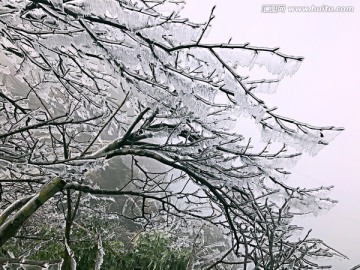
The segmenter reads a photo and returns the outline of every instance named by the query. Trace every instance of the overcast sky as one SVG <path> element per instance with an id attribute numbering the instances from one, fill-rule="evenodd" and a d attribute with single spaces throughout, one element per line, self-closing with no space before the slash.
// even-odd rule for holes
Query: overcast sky
<path id="1" fill-rule="evenodd" d="M 299 221 L 302 225 L 313 229 L 313 236 L 323 239 L 326 243 L 347 255 L 350 261 L 334 261 L 334 269 L 345 270 L 360 263 L 360 194 L 360 90 L 358 84 L 360 73 L 360 1 L 321 1 L 317 0 L 289 1 L 260 0 L 248 2 L 236 0 L 188 0 L 183 15 L 196 22 L 202 22 L 208 18 L 212 6 L 216 4 L 215 19 L 212 23 L 212 29 L 206 40 L 210 42 L 227 42 L 231 36 L 233 44 L 249 42 L 253 45 L 271 47 L 280 47 L 282 53 L 299 56 L 304 56 L 305 60 L 296 74 L 292 77 L 283 79 L 276 94 L 262 97 L 270 105 L 279 107 L 278 113 L 302 121 L 321 126 L 331 125 L 345 127 L 346 130 L 337 137 L 315 157 L 303 156 L 288 181 L 294 185 L 307 187 L 336 185 L 330 197 L 340 201 L 332 210 L 321 216 L 303 218 Z M 327 13 L 323 12 L 311 13 L 261 13 L 262 7 L 267 4 L 284 4 L 288 7 L 292 5 L 305 5 L 354 6 L 354 13 Z"/>
<path id="2" fill-rule="evenodd" d="M 294 186 L 309 187 L 335 185 L 331 198 L 339 200 L 339 204 L 323 216 L 302 218 L 299 222 L 305 227 L 313 229 L 313 236 L 323 239 L 326 243 L 347 255 L 350 261 L 334 261 L 335 269 L 345 270 L 360 263 L 360 145 L 360 90 L 357 82 L 360 77 L 360 6 L 359 1 L 334 0 L 330 1 L 308 0 L 297 1 L 259 0 L 248 2 L 237 0 L 188 0 L 183 15 L 196 22 L 203 22 L 208 18 L 211 8 L 216 5 L 215 14 L 216 18 L 212 23 L 212 29 L 206 40 L 210 42 L 227 42 L 231 36 L 233 44 L 249 42 L 255 46 L 280 47 L 282 53 L 299 56 L 304 56 L 305 60 L 298 71 L 293 77 L 283 79 L 276 94 L 263 97 L 270 107 L 279 106 L 278 113 L 302 121 L 321 126 L 332 125 L 346 128 L 340 135 L 315 157 L 304 156 L 297 165 L 288 181 Z M 292 13 L 287 11 L 279 13 L 262 13 L 265 4 L 284 4 L 288 7 L 292 5 L 307 5 L 354 6 L 354 13 L 330 13 L 326 12 Z"/>

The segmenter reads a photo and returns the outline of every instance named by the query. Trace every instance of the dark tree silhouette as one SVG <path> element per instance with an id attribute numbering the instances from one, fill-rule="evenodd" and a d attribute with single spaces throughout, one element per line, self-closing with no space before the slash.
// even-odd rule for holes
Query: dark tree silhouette
<path id="1" fill-rule="evenodd" d="M 291 223 L 294 216 L 317 212 L 332 206 L 334 202 L 325 195 L 332 187 L 306 188 L 293 187 L 286 182 L 289 170 L 303 152 L 314 155 L 343 129 L 332 127 L 318 127 L 282 116 L 258 97 L 258 92 L 273 92 L 283 77 L 294 75 L 304 58 L 283 54 L 276 48 L 256 47 L 249 44 L 207 44 L 202 40 L 213 18 L 213 10 L 206 24 L 195 24 L 179 17 L 183 1 L 149 0 L 130 1 L 124 0 L 29 0 L 25 1 L 1 0 L 0 7 L 1 45 L 0 136 L 0 182 L 1 186 L 0 245 L 15 237 L 36 235 L 42 225 L 51 228 L 64 224 L 64 247 L 63 270 L 76 267 L 76 257 L 71 250 L 71 230 L 75 223 L 88 215 L 100 215 L 105 219 L 127 219 L 147 229 L 159 229 L 177 232 L 183 245 L 192 245 L 192 231 L 202 230 L 204 223 L 224 234 L 222 247 L 208 244 L 206 257 L 197 256 L 188 268 L 229 269 L 322 269 L 317 259 L 343 255 L 306 233 L 299 239 L 293 234 L 302 229 Z M 94 175 L 118 166 L 122 168 L 114 188 L 101 188 L 109 179 L 94 179 Z M 268 71 L 268 78 L 259 80 L 249 73 L 254 66 Z M 105 206 L 110 197 L 119 198 L 115 214 Z M 8 257 L 0 259 L 0 263 L 30 262 L 34 265 L 34 261 Z M 100 267 L 103 258 L 100 252 L 96 263 Z M 101 238 L 93 237 L 95 243 Z"/>

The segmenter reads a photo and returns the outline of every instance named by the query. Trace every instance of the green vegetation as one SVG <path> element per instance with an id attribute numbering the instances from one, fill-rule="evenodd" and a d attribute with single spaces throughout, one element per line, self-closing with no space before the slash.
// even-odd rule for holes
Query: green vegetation
<path id="1" fill-rule="evenodd" d="M 146 233 L 140 234 L 138 238 L 135 241 L 134 249 L 124 255 L 120 263 L 121 269 L 136 270 L 150 269 L 153 270 L 186 270 L 190 256 L 190 249 L 175 249 L 171 247 L 171 239 L 167 236 L 158 232 L 153 232 L 151 233 Z"/>
<path id="2" fill-rule="evenodd" d="M 103 263 L 100 269 L 113 270 L 119 269 L 128 270 L 186 270 L 190 257 L 190 248 L 183 248 L 177 249 L 172 246 L 173 242 L 169 236 L 160 232 L 142 232 L 132 242 L 127 244 L 128 248 L 126 248 L 124 243 L 119 240 L 103 240 L 102 244 L 105 254 Z M 96 241 L 90 240 L 91 234 L 83 228 L 72 231 L 70 246 L 75 255 L 78 269 L 83 270 L 94 269 L 96 259 L 97 249 Z M 27 258 L 39 261 L 47 261 L 62 258 L 64 255 L 64 249 L 60 235 L 60 231 L 54 229 L 50 230 L 43 229 L 41 239 L 49 239 L 46 245 L 36 247 L 36 251 L 33 250 L 32 255 Z M 24 253 L 27 242 L 35 240 L 17 238 L 10 241 L 2 248 L 2 256 L 6 256 L 6 250 L 10 250 L 17 258 Z"/>

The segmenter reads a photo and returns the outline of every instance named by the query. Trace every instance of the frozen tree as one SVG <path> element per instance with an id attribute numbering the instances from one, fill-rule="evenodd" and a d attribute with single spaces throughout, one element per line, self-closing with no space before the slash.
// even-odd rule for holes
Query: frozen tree
<path id="1" fill-rule="evenodd" d="M 283 54 L 278 49 L 231 43 L 208 44 L 203 41 L 213 18 L 213 10 L 207 23 L 196 24 L 180 17 L 183 0 L 1 0 L 0 7 L 1 49 L 0 132 L 0 182 L 1 186 L 0 247 L 15 237 L 37 234 L 40 227 L 61 227 L 64 232 L 62 269 L 76 269 L 76 254 L 70 247 L 72 228 L 87 216 L 98 214 L 103 219 L 126 219 L 148 230 L 159 229 L 178 233 L 178 245 L 192 245 L 204 238 L 204 226 L 219 231 L 224 242 L 203 244 L 203 255 L 194 255 L 190 267 L 213 269 L 322 269 L 318 259 L 343 255 L 307 233 L 299 234 L 301 228 L 291 223 L 294 215 L 316 214 L 331 207 L 335 202 L 326 196 L 331 187 L 307 188 L 292 187 L 286 180 L 290 170 L 303 151 L 313 156 L 342 130 L 333 126 L 318 127 L 279 115 L 259 98 L 259 93 L 272 93 L 283 77 L 294 75 L 304 58 Z M 98 248 L 96 269 L 100 269 L 104 254 L 101 242 L 111 231 L 100 232 L 92 238 Z M 60 262 L 35 262 L 28 259 L 30 251 L 21 258 L 2 258 L 0 262 L 30 264 L 43 266 Z M 122 168 L 111 188 L 101 187 L 110 179 L 95 177 L 117 167 Z M 251 71 L 258 67 L 269 73 L 266 79 L 258 79 Z M 105 206 L 115 199 L 118 203 L 116 213 Z"/>

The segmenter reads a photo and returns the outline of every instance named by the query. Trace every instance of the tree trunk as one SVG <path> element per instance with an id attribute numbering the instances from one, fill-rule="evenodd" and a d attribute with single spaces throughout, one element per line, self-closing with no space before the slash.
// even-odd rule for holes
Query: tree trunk
<path id="1" fill-rule="evenodd" d="M 0 226 L 0 248 L 8 240 L 14 236 L 15 236 L 18 231 L 28 218 L 40 207 L 48 200 L 54 196 L 58 191 L 62 190 L 65 185 L 65 181 L 60 178 L 61 177 L 56 177 L 51 181 L 43 186 L 40 190 L 38 194 L 37 194 L 30 200 L 14 215 Z"/>
<path id="2" fill-rule="evenodd" d="M 65 237 L 64 241 L 68 244 L 70 244 L 70 236 L 72 221 L 71 201 L 70 189 L 69 191 L 68 189 L 66 194 L 67 196 L 67 213 L 66 220 L 65 233 Z M 71 254 L 69 254 L 70 251 L 67 245 L 64 244 L 64 260 L 62 265 L 61 270 L 71 270 Z"/>

